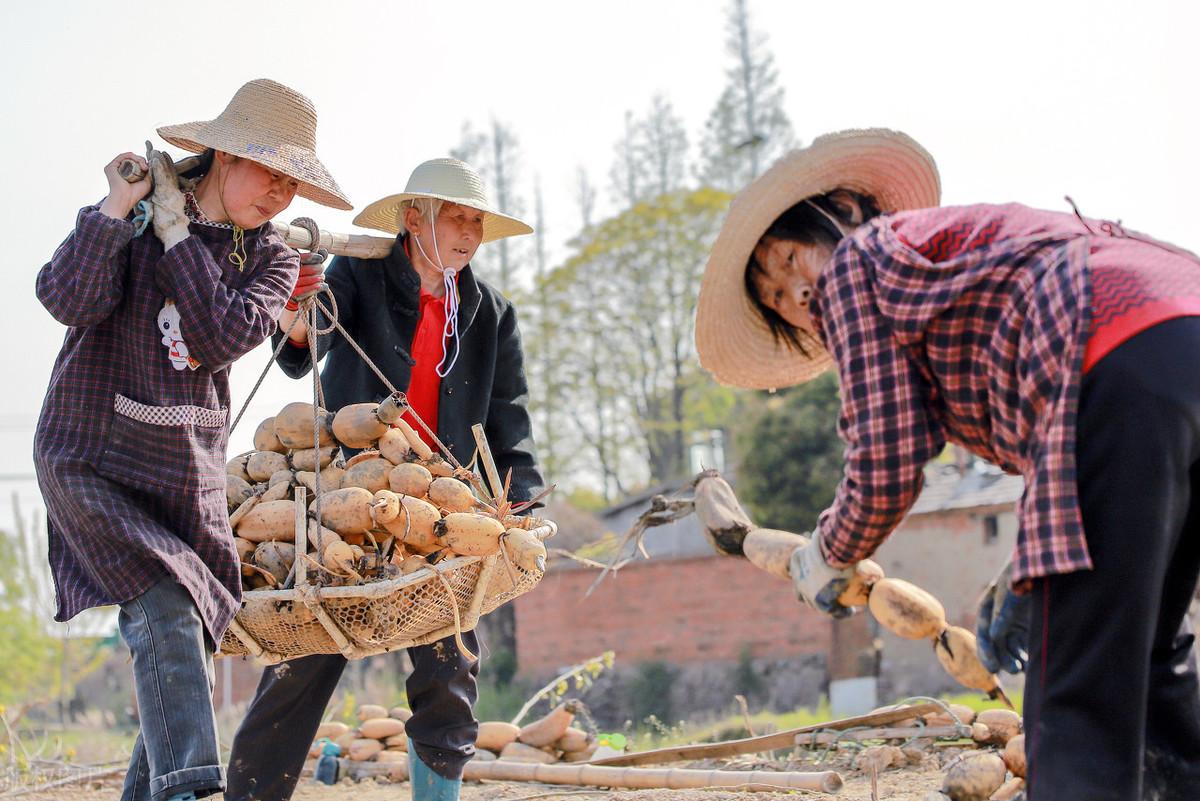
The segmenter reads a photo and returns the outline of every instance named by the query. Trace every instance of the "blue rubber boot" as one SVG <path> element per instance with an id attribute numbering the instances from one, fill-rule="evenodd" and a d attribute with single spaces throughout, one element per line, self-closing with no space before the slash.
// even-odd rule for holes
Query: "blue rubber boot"
<path id="1" fill-rule="evenodd" d="M 409 766 L 412 801 L 458 801 L 461 784 L 461 780 L 448 779 L 439 775 L 424 763 L 417 754 L 413 741 L 409 738 L 408 743 Z"/>
<path id="2" fill-rule="evenodd" d="M 189 791 L 185 793 L 175 795 L 170 797 L 167 801 L 197 801 L 197 799 L 194 792 Z"/>

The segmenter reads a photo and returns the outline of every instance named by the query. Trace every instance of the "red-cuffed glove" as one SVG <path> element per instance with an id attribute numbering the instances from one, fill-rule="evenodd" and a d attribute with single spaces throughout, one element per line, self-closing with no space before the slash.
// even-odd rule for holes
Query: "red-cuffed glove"
<path id="1" fill-rule="evenodd" d="M 300 258 L 300 267 L 296 283 L 292 290 L 290 300 L 285 304 L 285 308 L 291 311 L 298 310 L 298 302 L 327 289 L 323 275 L 324 254 L 320 253 L 305 253 Z"/>

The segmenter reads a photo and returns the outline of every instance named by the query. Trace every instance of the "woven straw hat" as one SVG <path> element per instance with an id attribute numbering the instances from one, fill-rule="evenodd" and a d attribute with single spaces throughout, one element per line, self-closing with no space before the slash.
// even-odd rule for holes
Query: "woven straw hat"
<path id="1" fill-rule="evenodd" d="M 808 358 L 775 339 L 745 290 L 744 275 L 752 251 L 765 231 L 782 213 L 806 198 L 843 188 L 874 196 L 883 213 L 936 206 L 940 199 L 940 179 L 932 156 L 906 134 L 883 129 L 866 129 L 832 133 L 817 138 L 809 147 L 788 153 L 735 197 L 710 254 L 698 297 L 695 339 L 701 364 L 722 383 L 753 389 L 770 389 L 804 383 L 830 368 L 833 360 L 822 348 Z"/>
<path id="2" fill-rule="evenodd" d="M 344 210 L 353 209 L 351 204 L 329 172 L 316 156 L 317 113 L 309 99 L 286 86 L 268 79 L 257 79 L 243 85 L 220 115 L 216 119 L 159 127 L 156 132 L 167 142 L 194 153 L 201 153 L 210 148 L 248 159 L 300 182 L 298 194 L 323 205 Z"/>
<path id="3" fill-rule="evenodd" d="M 511 236 L 533 233 L 533 229 L 525 223 L 493 208 L 480 177 L 470 166 L 459 160 L 451 158 L 439 158 L 424 162 L 416 167 L 410 177 L 404 192 L 385 197 L 368 205 L 353 221 L 355 225 L 395 234 L 401 231 L 399 212 L 403 201 L 418 198 L 433 198 L 469 207 L 485 213 L 482 239 L 484 243 Z"/>

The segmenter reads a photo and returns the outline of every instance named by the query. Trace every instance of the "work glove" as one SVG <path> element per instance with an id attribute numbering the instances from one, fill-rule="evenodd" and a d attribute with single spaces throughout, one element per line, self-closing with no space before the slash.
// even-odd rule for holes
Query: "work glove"
<path id="1" fill-rule="evenodd" d="M 296 282 L 291 292 L 289 301 L 284 306 L 289 310 L 294 311 L 298 309 L 298 302 L 328 289 L 327 285 L 324 281 L 324 268 L 325 252 L 315 252 L 305 253 L 300 256 L 300 267 Z"/>
<path id="2" fill-rule="evenodd" d="M 978 654 L 983 665 L 992 673 L 1003 671 L 1014 674 L 1024 672 L 1028 659 L 1028 643 L 1030 627 L 1031 596 L 1014 594 L 1009 587 L 1012 568 L 1011 560 L 985 591 L 979 607 L 976 629 Z"/>
<path id="3" fill-rule="evenodd" d="M 185 211 L 184 197 L 178 186 L 178 179 L 172 160 L 161 151 L 151 150 L 148 155 L 154 187 L 150 196 L 152 208 L 152 222 L 155 233 L 167 251 L 189 236 L 189 221 Z"/>
<path id="4" fill-rule="evenodd" d="M 829 565 L 819 536 L 814 534 L 807 545 L 799 546 L 792 552 L 789 562 L 789 573 L 800 600 L 818 610 L 835 618 L 844 618 L 853 613 L 853 609 L 838 603 L 837 599 L 847 587 L 854 574 L 853 566 L 842 568 L 835 568 Z"/>

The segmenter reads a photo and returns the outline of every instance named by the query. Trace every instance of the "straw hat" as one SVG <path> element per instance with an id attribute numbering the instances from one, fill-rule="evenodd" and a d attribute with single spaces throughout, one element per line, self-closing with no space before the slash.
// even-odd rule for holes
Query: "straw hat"
<path id="1" fill-rule="evenodd" d="M 300 182 L 298 194 L 323 205 L 344 210 L 352 209 L 352 205 L 315 153 L 317 114 L 308 98 L 281 84 L 267 79 L 257 79 L 244 84 L 216 119 L 159 127 L 156 132 L 167 142 L 194 153 L 201 153 L 210 148 L 248 159 Z"/>
<path id="2" fill-rule="evenodd" d="M 874 196 L 883 213 L 936 206 L 940 199 L 940 180 L 933 158 L 908 135 L 884 129 L 866 129 L 832 133 L 817 138 L 809 147 L 788 153 L 735 197 L 714 245 L 703 277 L 698 299 L 695 338 L 700 363 L 722 383 L 748 388 L 768 389 L 804 383 L 832 366 L 830 355 L 822 349 L 807 358 L 775 339 L 745 290 L 744 274 L 754 248 L 765 231 L 782 213 L 806 198 L 843 188 Z"/>
<path id="3" fill-rule="evenodd" d="M 416 167 L 409 179 L 404 192 L 385 197 L 367 206 L 353 221 L 355 225 L 396 234 L 400 233 L 399 211 L 403 201 L 418 198 L 432 198 L 474 208 L 485 213 L 482 243 L 512 236 L 532 233 L 533 229 L 524 222 L 500 212 L 492 206 L 480 177 L 470 166 L 459 160 L 451 158 L 439 158 L 424 162 Z"/>

